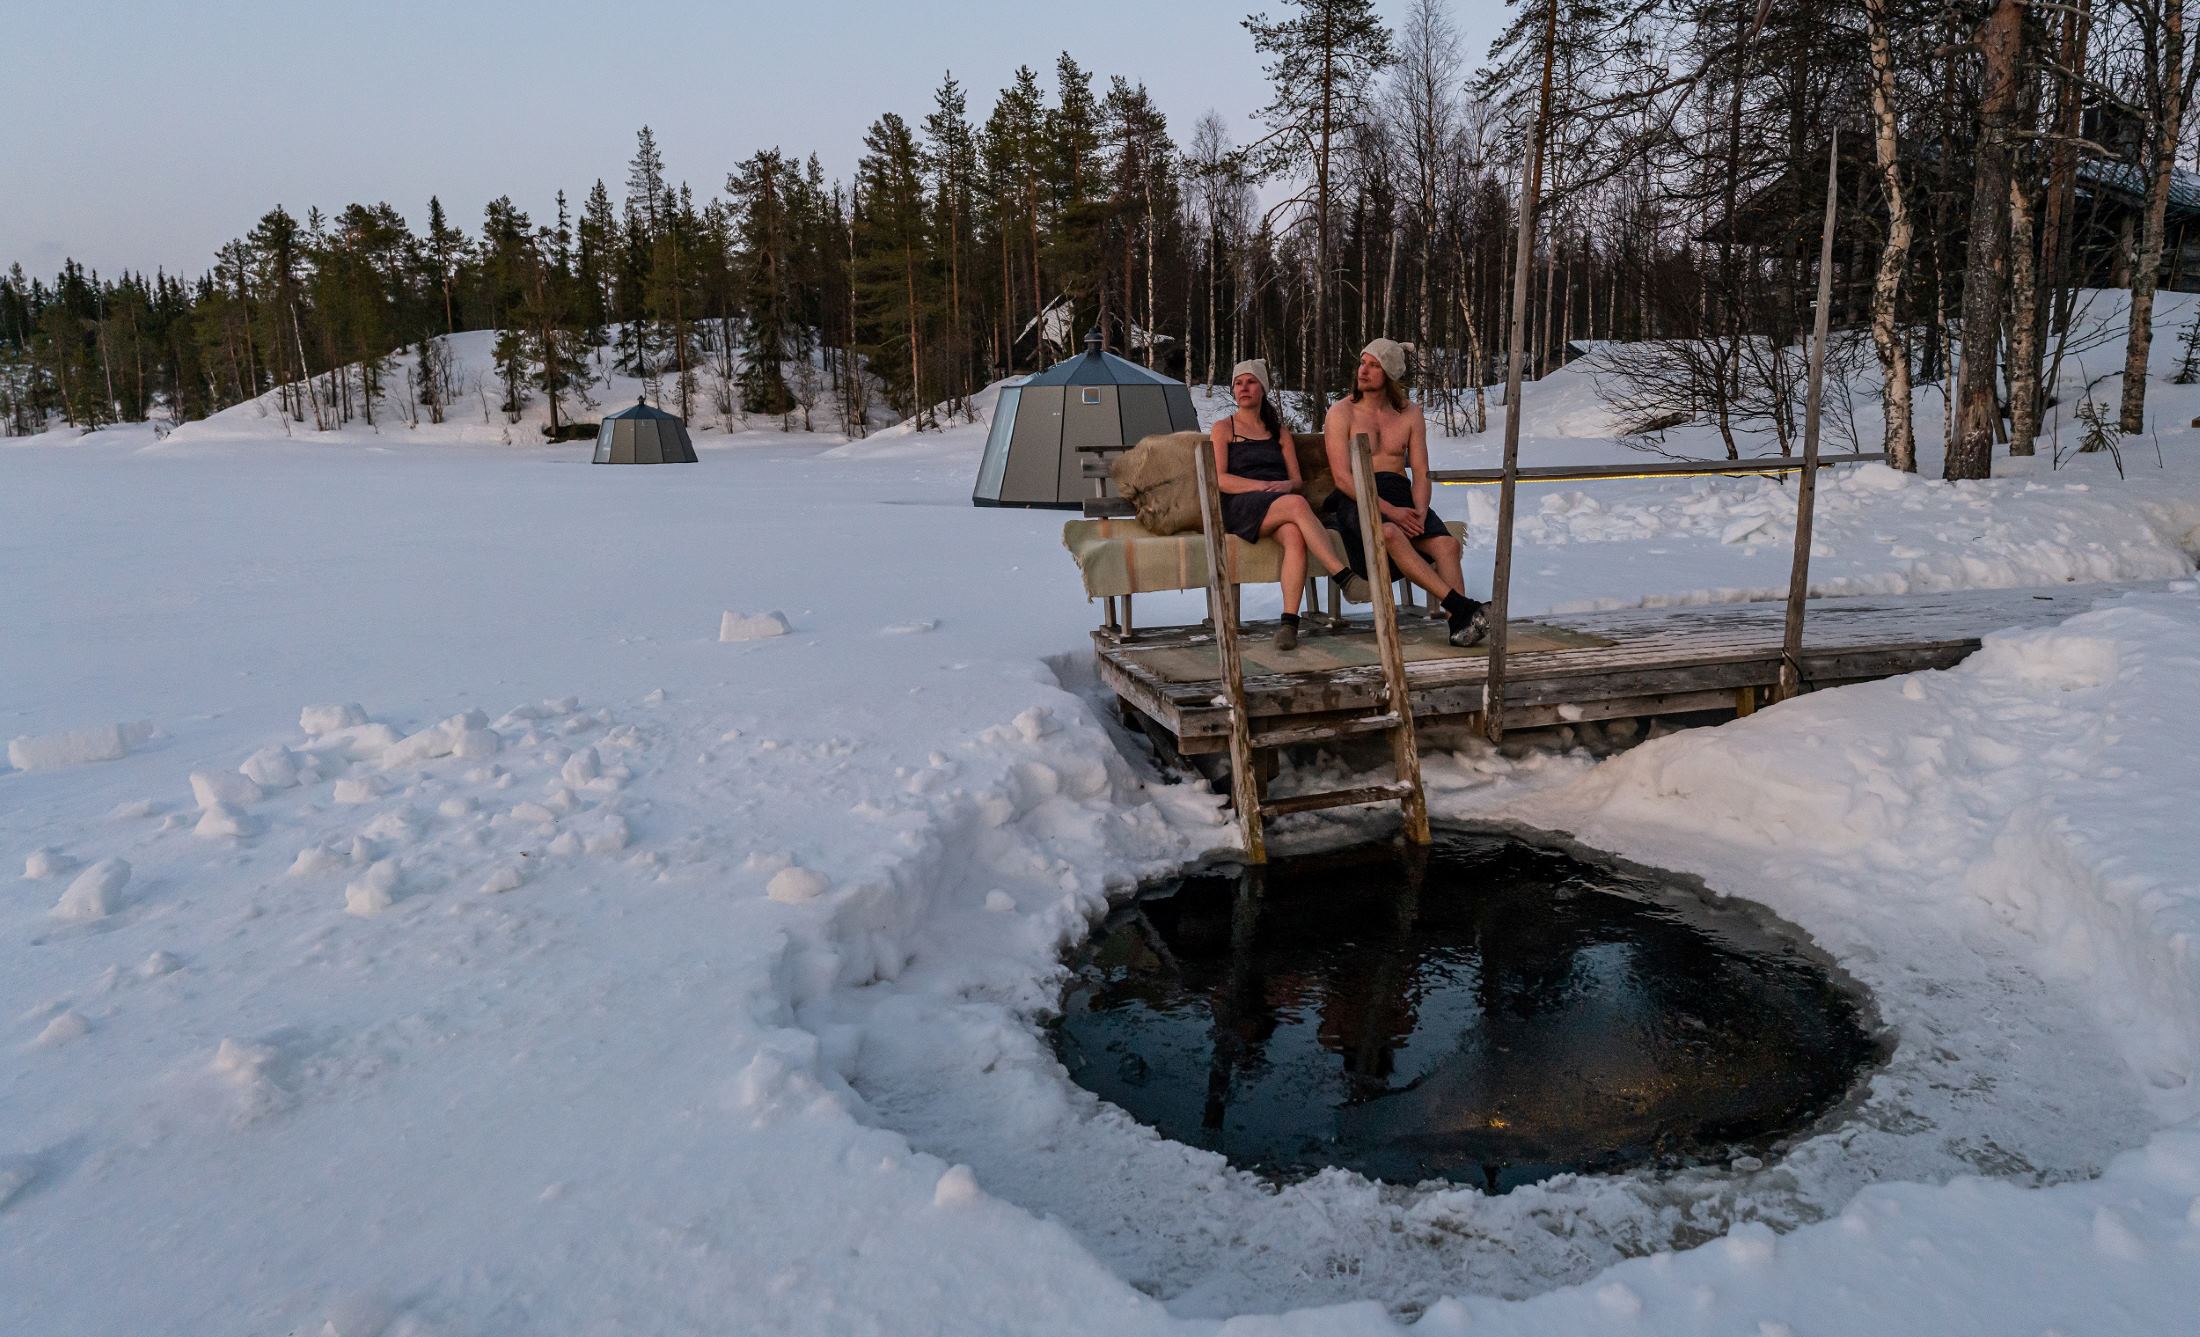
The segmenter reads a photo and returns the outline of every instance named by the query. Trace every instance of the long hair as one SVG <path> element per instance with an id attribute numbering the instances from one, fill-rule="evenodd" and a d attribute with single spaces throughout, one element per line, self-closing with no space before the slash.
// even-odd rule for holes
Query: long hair
<path id="1" fill-rule="evenodd" d="M 1408 399 L 1403 387 L 1384 370 L 1382 394 L 1394 412 L 1401 412 L 1407 407 Z M 1353 385 L 1349 398 L 1356 404 L 1360 401 L 1363 393 L 1357 383 L 1357 375 L 1355 370 Z"/>

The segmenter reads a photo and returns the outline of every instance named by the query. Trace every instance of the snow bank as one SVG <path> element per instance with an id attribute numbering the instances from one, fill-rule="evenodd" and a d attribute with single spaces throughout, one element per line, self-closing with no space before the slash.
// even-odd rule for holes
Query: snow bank
<path id="1" fill-rule="evenodd" d="M 1607 763 L 1582 784 L 1521 804 L 1511 816 L 1636 845 L 1641 827 L 1663 828 L 1665 844 L 1694 837 L 1718 849 L 1778 849 L 1805 874 L 1910 905 L 1917 915 L 1949 916 L 1951 895 L 2020 933 L 2039 970 L 2077 985 L 2168 1123 L 2200 1114 L 2200 964 L 2188 945 L 2200 941 L 2200 885 L 2194 879 L 2184 800 L 2200 789 L 2200 724 L 2184 699 L 2200 676 L 2200 599 L 2187 581 L 2177 593 L 2129 598 L 2051 629 L 1991 636 L 1980 653 L 1953 670 L 1803 697 L 1730 727 L 1659 738 Z M 1784 880 L 1746 892 L 1808 922 L 1827 913 L 1831 893 L 1785 890 Z"/>

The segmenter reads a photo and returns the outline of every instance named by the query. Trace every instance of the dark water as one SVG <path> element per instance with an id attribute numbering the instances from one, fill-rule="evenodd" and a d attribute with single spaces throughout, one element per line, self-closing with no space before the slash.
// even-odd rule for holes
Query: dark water
<path id="1" fill-rule="evenodd" d="M 1726 1162 L 1743 1153 L 1763 1154 L 1831 1109 L 1881 1057 L 1863 995 L 1765 914 L 1639 873 L 1619 872 L 1507 836 L 1448 832 L 1427 852 L 1390 845 L 1186 876 L 1119 909 L 1075 958 L 1054 1042 L 1073 1079 L 1173 1139 L 1220 1152 L 1238 1166 L 1289 1179 L 1335 1165 L 1395 1183 L 1444 1178 L 1498 1191 L 1562 1172 Z"/>

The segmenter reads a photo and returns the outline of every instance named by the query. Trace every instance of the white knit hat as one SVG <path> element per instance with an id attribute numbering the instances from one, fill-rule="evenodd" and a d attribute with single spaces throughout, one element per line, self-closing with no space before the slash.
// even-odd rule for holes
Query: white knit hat
<path id="1" fill-rule="evenodd" d="M 1405 380 L 1407 359 L 1405 346 L 1388 338 L 1378 337 L 1370 342 L 1362 351 L 1362 356 L 1373 355 L 1393 382 L 1402 384 Z"/>
<path id="2" fill-rule="evenodd" d="M 1267 363 L 1264 359 L 1249 359 L 1238 363 L 1232 368 L 1231 378 L 1232 384 L 1240 376 L 1250 374 L 1259 382 L 1265 394 L 1272 393 L 1271 379 Z"/>

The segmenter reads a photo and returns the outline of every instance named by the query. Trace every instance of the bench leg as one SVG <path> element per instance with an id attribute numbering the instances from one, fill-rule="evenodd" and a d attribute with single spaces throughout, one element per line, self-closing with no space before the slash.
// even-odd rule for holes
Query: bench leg
<path id="1" fill-rule="evenodd" d="M 1120 636 L 1122 628 L 1117 616 L 1116 596 L 1104 596 L 1104 616 L 1103 629 Z"/>
<path id="2" fill-rule="evenodd" d="M 1121 636 L 1128 638 L 1133 634 L 1132 596 L 1126 593 L 1122 598 Z"/>

